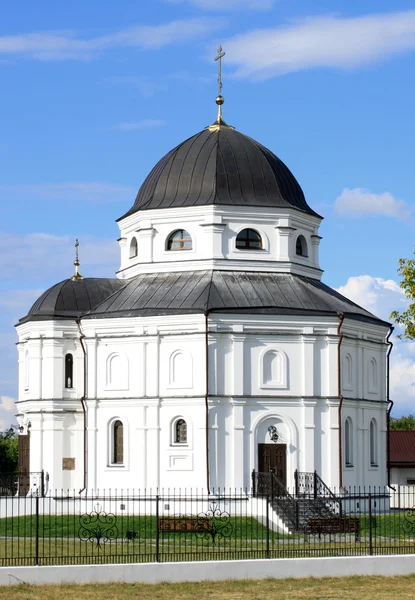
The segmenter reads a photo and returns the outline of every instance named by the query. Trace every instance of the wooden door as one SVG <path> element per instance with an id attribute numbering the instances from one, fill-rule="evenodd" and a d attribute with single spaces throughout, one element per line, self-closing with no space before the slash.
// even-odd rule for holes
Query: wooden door
<path id="1" fill-rule="evenodd" d="M 19 496 L 25 496 L 29 492 L 30 484 L 30 435 L 19 435 L 18 438 L 18 492 Z"/>
<path id="2" fill-rule="evenodd" d="M 258 471 L 264 473 L 274 472 L 283 485 L 286 486 L 286 444 L 277 444 L 258 444 Z"/>

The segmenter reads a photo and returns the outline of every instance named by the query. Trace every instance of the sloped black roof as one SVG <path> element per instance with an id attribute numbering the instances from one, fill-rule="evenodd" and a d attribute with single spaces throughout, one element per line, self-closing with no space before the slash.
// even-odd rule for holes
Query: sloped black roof
<path id="1" fill-rule="evenodd" d="M 119 290 L 125 284 L 117 278 L 83 278 L 85 279 L 75 281 L 68 279 L 62 281 L 56 284 L 47 290 L 38 298 L 24 318 L 20 319 L 20 323 L 36 319 L 54 319 L 77 318 L 93 308 L 104 300 L 110 295 Z"/>
<path id="2" fill-rule="evenodd" d="M 142 274 L 130 280 L 125 286 L 84 315 L 85 318 L 97 318 L 196 313 L 207 311 L 269 314 L 328 315 L 343 313 L 348 317 L 386 324 L 375 316 L 319 281 L 311 278 L 291 274 L 226 271 L 208 271 Z"/>
<path id="3" fill-rule="evenodd" d="M 134 205 L 121 219 L 140 210 L 207 205 L 224 205 L 270 207 L 293 207 L 309 214 L 319 216 L 309 207 L 299 184 L 287 166 L 272 152 L 251 138 L 229 127 L 221 127 L 214 129 L 206 129 L 183 142 L 163 157 L 150 172 L 138 192 Z"/>

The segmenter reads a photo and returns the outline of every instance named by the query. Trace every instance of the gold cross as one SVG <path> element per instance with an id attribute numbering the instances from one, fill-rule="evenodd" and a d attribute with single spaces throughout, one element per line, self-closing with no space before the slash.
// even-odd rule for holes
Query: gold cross
<path id="1" fill-rule="evenodd" d="M 222 49 L 221 45 L 219 45 L 218 48 L 218 54 L 215 58 L 214 60 L 219 62 L 218 63 L 218 95 L 221 96 L 222 86 L 222 59 L 225 55 L 225 53 Z"/>

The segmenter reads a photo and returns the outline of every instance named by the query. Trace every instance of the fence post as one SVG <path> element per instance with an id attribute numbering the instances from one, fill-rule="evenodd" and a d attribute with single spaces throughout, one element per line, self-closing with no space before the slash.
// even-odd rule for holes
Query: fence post
<path id="1" fill-rule="evenodd" d="M 371 495 L 369 492 L 369 554 L 373 556 L 373 540 L 372 521 L 372 502 Z"/>
<path id="2" fill-rule="evenodd" d="M 159 549 L 159 496 L 157 493 L 156 498 L 156 562 L 160 562 Z"/>
<path id="3" fill-rule="evenodd" d="M 269 496 L 267 493 L 266 500 L 266 557 L 270 559 L 270 549 L 269 522 Z"/>
<path id="4" fill-rule="evenodd" d="M 298 474 L 298 469 L 296 469 L 294 473 L 295 489 L 295 495 L 298 496 L 299 492 Z"/>
<path id="5" fill-rule="evenodd" d="M 43 498 L 45 495 L 44 475 L 44 470 L 42 468 L 41 475 L 41 480 L 40 493 Z"/>
<path id="6" fill-rule="evenodd" d="M 255 469 L 253 469 L 252 474 L 252 491 L 254 498 L 256 495 L 256 490 L 255 473 Z"/>
<path id="7" fill-rule="evenodd" d="M 39 496 L 40 495 L 36 494 L 35 499 L 35 566 L 38 566 L 39 562 Z"/>
<path id="8" fill-rule="evenodd" d="M 317 499 L 317 472 L 315 469 L 313 479 L 313 485 L 314 499 Z"/>

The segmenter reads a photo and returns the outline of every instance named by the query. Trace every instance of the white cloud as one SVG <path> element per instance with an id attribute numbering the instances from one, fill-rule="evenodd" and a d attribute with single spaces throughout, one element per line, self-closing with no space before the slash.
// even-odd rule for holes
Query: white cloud
<path id="1" fill-rule="evenodd" d="M 15 419 L 14 417 L 16 413 L 15 401 L 13 398 L 6 396 L 0 396 L 0 431 L 3 431 L 9 427 L 13 423 L 15 423 Z"/>
<path id="2" fill-rule="evenodd" d="M 270 10 L 274 4 L 274 0 L 166 0 L 172 4 L 177 4 L 186 2 L 200 9 L 211 11 L 226 11 L 236 9 Z"/>
<path id="3" fill-rule="evenodd" d="M 344 286 L 339 287 L 337 291 L 348 298 L 380 318 L 387 321 L 392 310 L 403 310 L 407 305 L 407 301 L 404 292 L 400 287 L 398 283 L 393 280 L 387 280 L 366 275 L 361 275 L 349 278 Z"/>
<path id="4" fill-rule="evenodd" d="M 144 119 L 140 121 L 127 122 L 121 123 L 114 128 L 116 129 L 126 131 L 149 129 L 162 126 L 166 124 L 166 121 L 158 119 Z"/>
<path id="5" fill-rule="evenodd" d="M 381 318 L 388 321 L 392 310 L 403 310 L 408 306 L 408 301 L 398 283 L 393 280 L 387 280 L 366 275 L 362 275 L 349 278 L 345 285 L 336 290 Z M 405 342 L 393 337 L 394 348 L 391 354 L 390 367 L 390 396 L 395 404 L 393 411 L 394 416 L 415 412 L 415 342 Z"/>
<path id="6" fill-rule="evenodd" d="M 355 68 L 410 51 L 415 50 L 415 10 L 385 13 L 349 18 L 344 18 L 332 15 L 306 18 L 285 26 L 252 30 L 222 42 L 226 52 L 227 63 L 236 66 L 236 76 L 258 79 L 265 79 L 286 73 L 317 67 L 341 68 L 346 69 Z"/>
<path id="7" fill-rule="evenodd" d="M 133 47 L 145 50 L 150 49 L 158 49 L 172 44 L 183 43 L 194 39 L 198 40 L 204 35 L 218 29 L 224 23 L 220 19 L 212 18 L 196 18 L 192 19 L 175 20 L 164 24 L 152 26 L 141 25 L 132 27 L 104 36 L 92 38 L 82 37 L 71 31 L 50 31 L 4 36 L 0 37 L 0 54 L 7 55 L 21 55 L 41 60 L 91 59 L 98 53 L 111 48 L 124 47 Z"/>
<path id="8" fill-rule="evenodd" d="M 393 217 L 400 219 L 407 219 L 415 209 L 409 207 L 404 201 L 396 199 L 393 195 L 387 192 L 376 194 L 362 188 L 355 188 L 353 189 L 345 188 L 337 198 L 334 205 L 335 212 L 340 215 L 353 216 L 358 217 L 372 215 L 381 215 Z"/>
<path id="9" fill-rule="evenodd" d="M 70 202 L 82 202 L 101 203 L 124 202 L 132 201 L 137 192 L 136 188 L 102 182 L 64 182 L 62 183 L 0 185 L 0 202 L 9 202 L 14 199 L 33 199 L 64 200 Z"/>

